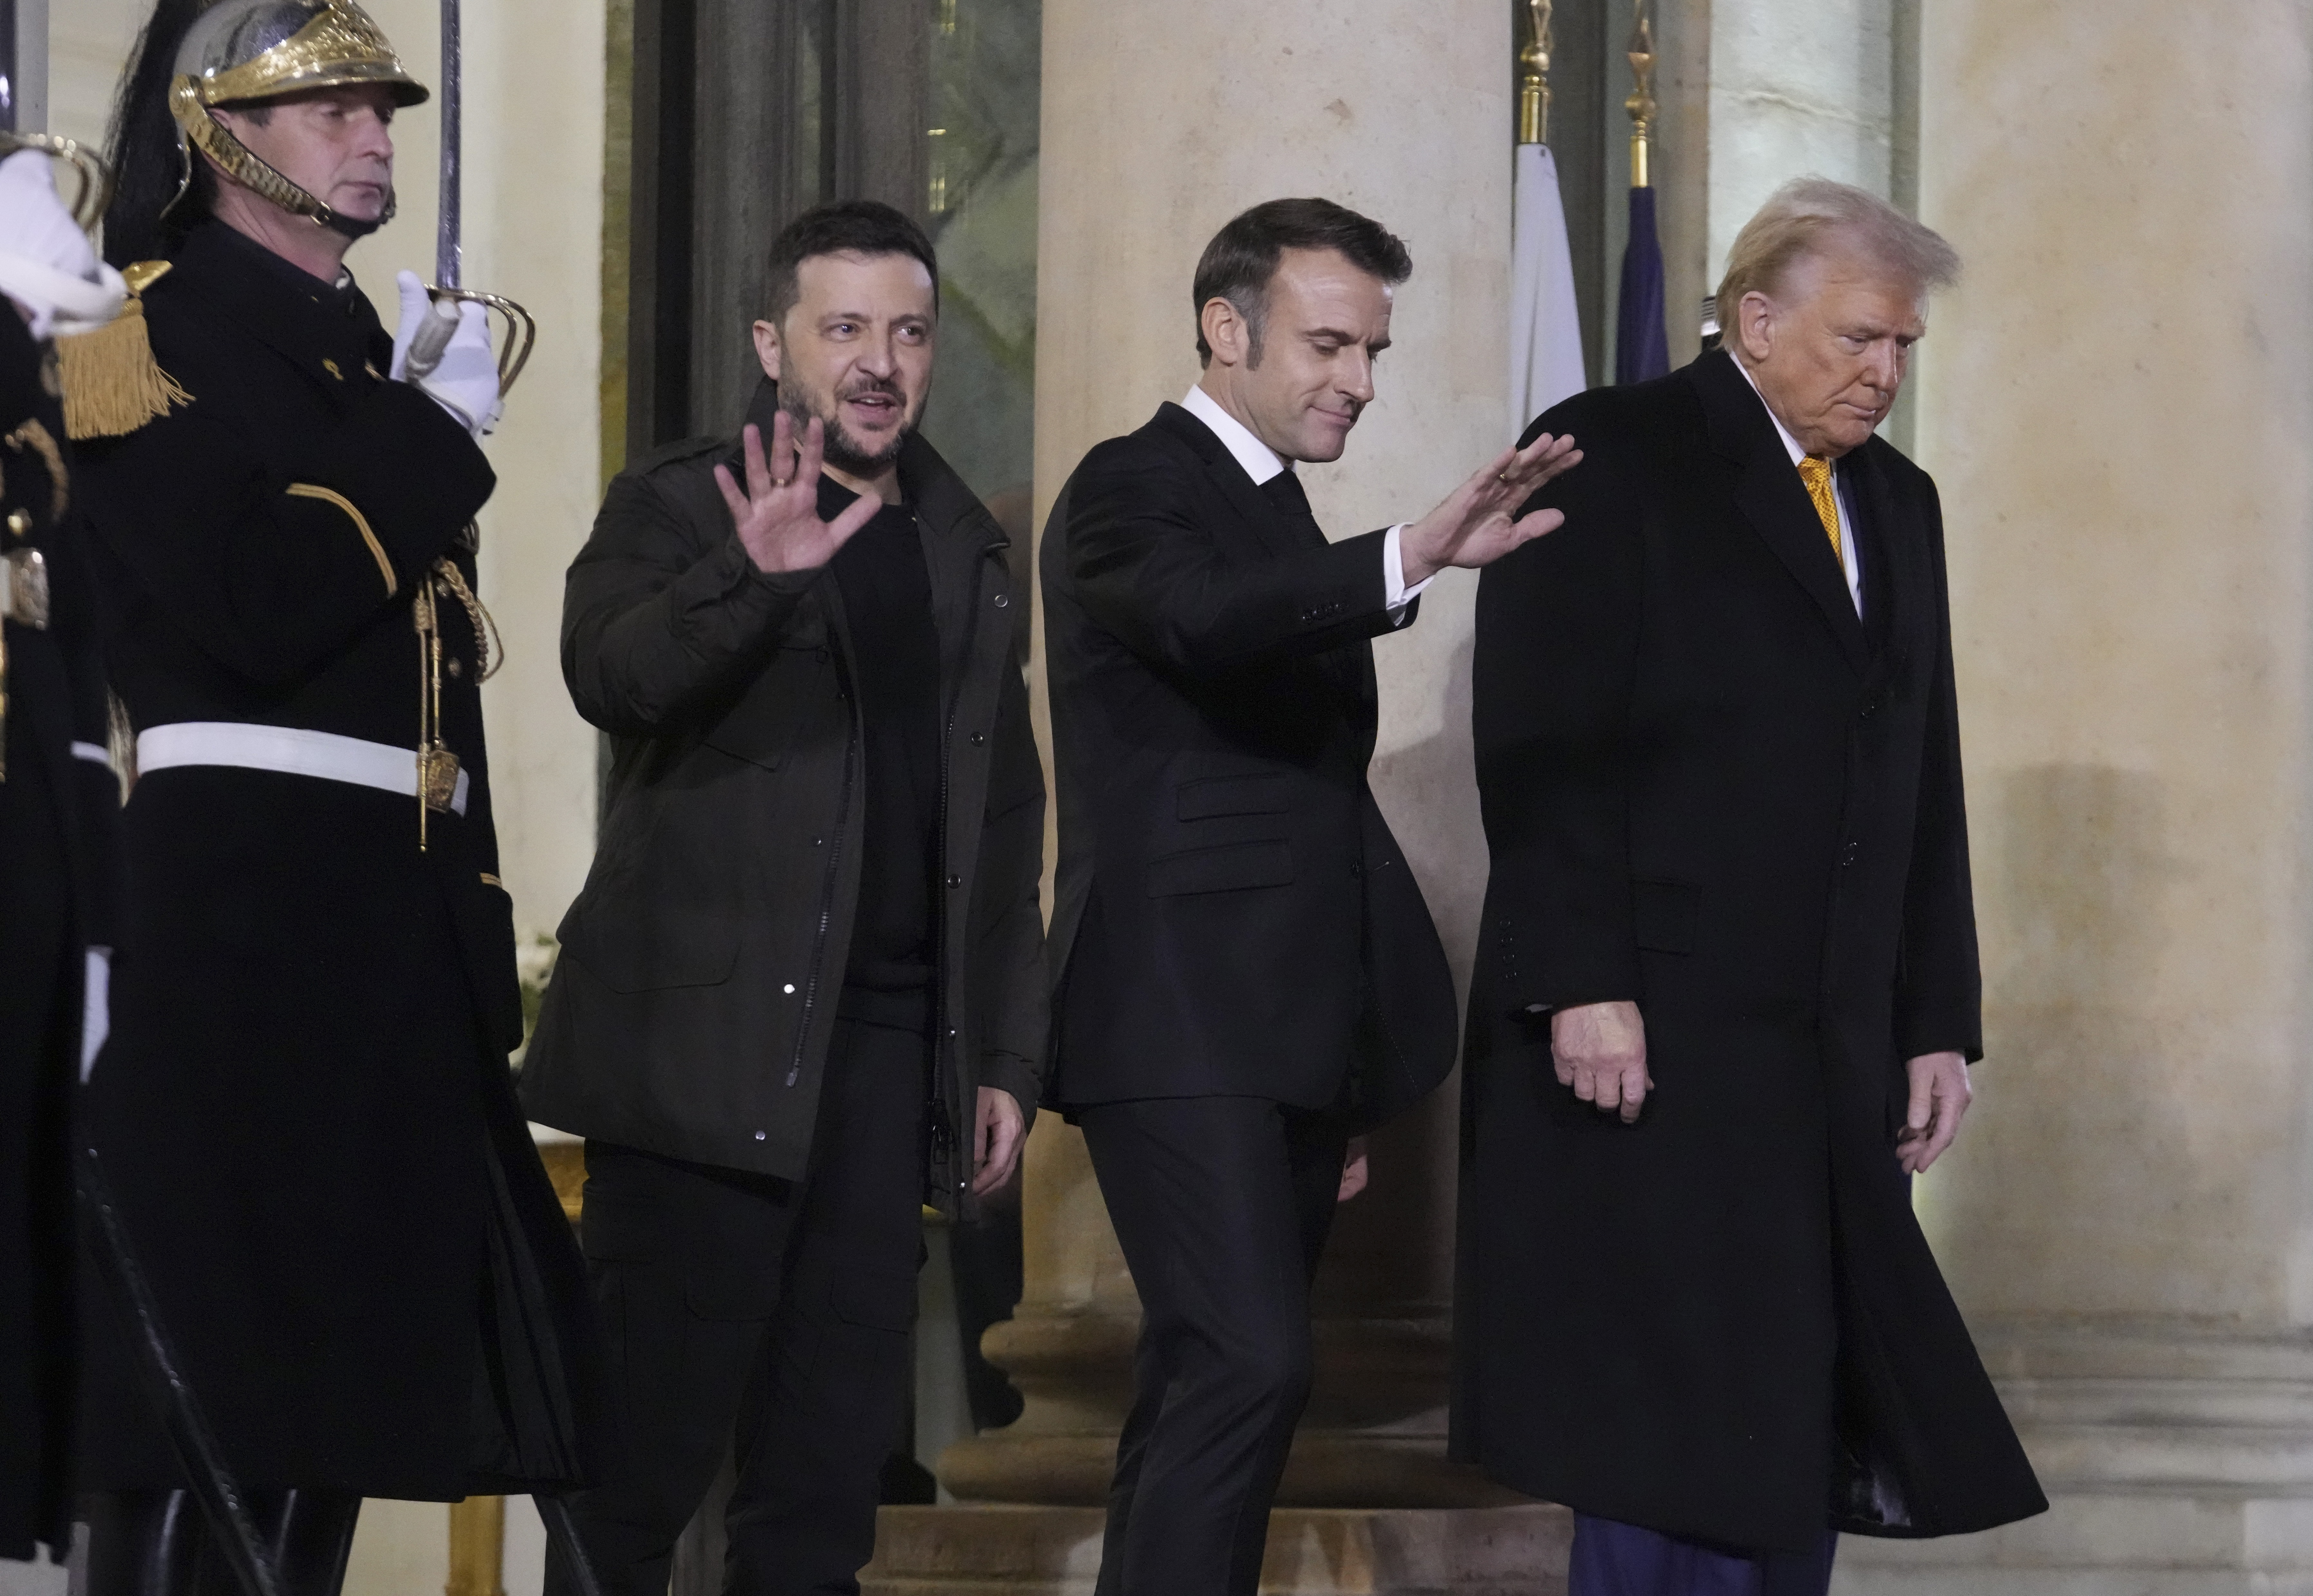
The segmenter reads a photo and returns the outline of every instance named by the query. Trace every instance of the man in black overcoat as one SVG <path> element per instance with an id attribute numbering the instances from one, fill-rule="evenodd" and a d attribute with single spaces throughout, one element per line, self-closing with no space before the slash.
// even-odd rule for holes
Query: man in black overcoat
<path id="1" fill-rule="evenodd" d="M 558 1493 L 584 1478 L 590 1431 L 594 1329 L 579 1257 L 514 1098 L 506 1056 L 523 1033 L 509 899 L 498 876 L 479 689 L 492 651 L 475 590 L 478 513 L 494 484 L 479 440 L 499 403 L 485 330 L 471 309 L 432 362 L 414 334 L 435 311 L 410 279 L 396 340 L 342 265 L 347 248 L 391 214 L 391 116 L 425 95 L 350 0 L 165 0 L 123 88 L 107 243 L 142 299 L 119 325 L 67 346 L 65 371 L 110 676 L 136 735 L 137 777 L 124 815 L 129 889 L 112 980 L 111 1035 L 88 1081 L 86 1123 L 181 1367 L 296 1596 L 334 1592 L 364 1495 L 450 1501 L 479 1492 Z M 82 1389 L 92 1593 L 191 1590 L 212 1556 L 112 1299 L 84 1292 L 93 1322 Z"/>
<path id="2" fill-rule="evenodd" d="M 119 310 L 123 288 L 57 197 L 47 153 L 26 150 L 0 162 L 0 1557 L 30 1559 L 41 1541 L 60 1564 L 69 1545 L 74 1232 L 68 1129 L 79 1064 L 101 1031 L 115 897 L 111 877 L 120 792 L 108 761 L 106 695 L 92 606 L 80 556 L 75 499 L 52 336 L 91 332 Z"/>
<path id="3" fill-rule="evenodd" d="M 1665 380 L 1577 396 L 1535 424 L 1581 435 L 1588 461 L 1542 496 L 1568 517 L 1565 531 L 1496 566 L 1482 581 L 1473 667 L 1475 753 L 1491 864 L 1470 1014 L 1455 1440 L 1500 1482 L 1575 1508 L 1574 1592 L 1823 1592 L 1838 1530 L 1912 1538 L 1986 1529 L 2046 1505 L 1911 1212 L 1908 1184 L 1950 1144 L 1968 1100 L 1967 1063 L 1980 1056 L 1979 995 L 1940 518 L 1933 483 L 1874 433 L 1895 400 L 1929 293 L 1958 265 L 1944 241 L 1861 190 L 1810 179 L 1782 189 L 1737 238 L 1719 300 L 1728 344 Z"/>
<path id="4" fill-rule="evenodd" d="M 588 1137 L 582 1236 L 623 1399 L 621 1466 L 573 1510 L 606 1592 L 663 1596 L 673 1546 L 727 1453 L 736 1458 L 725 1580 L 746 1596 L 850 1592 L 873 1552 L 881 1472 L 905 1422 L 924 1203 L 963 1215 L 1011 1177 L 1039 1091 L 1047 1027 L 1041 907 L 1044 794 L 1016 640 L 1028 606 L 1009 575 L 1006 534 L 917 429 L 936 366 L 938 262 L 920 227 L 885 204 L 846 200 L 805 212 L 774 240 L 755 346 L 762 372 L 739 435 L 669 444 L 620 473 L 567 578 L 563 620 L 564 675 L 581 714 L 613 738 L 600 850 L 560 932 L 562 951 L 524 1065 L 522 1098 L 533 1118 Z M 558 1557 L 548 1588 L 570 1588 Z"/>
<path id="5" fill-rule="evenodd" d="M 1292 462 L 1334 460 L 1374 390 L 1373 360 L 1387 344 L 1393 291 L 1412 269 L 1403 244 L 1374 222 L 1322 199 L 1258 205 L 1226 225 L 1204 251 L 1193 285 L 1204 377 L 1136 433 L 1096 445 L 1073 474 L 1052 511 L 1042 552 L 1060 813 L 1053 1101 L 1080 1126 L 1144 1310 L 1133 1407 L 1121 1438 L 1099 1582 L 1104 1596 L 1251 1595 L 1258 1582 L 1268 1515 L 1311 1375 L 1307 1287 L 1336 1203 L 1364 1184 L 1362 1154 L 1344 1160 L 1350 1136 L 1421 1099 L 1450 1067 L 1456 1034 L 1451 978 L 1425 903 L 1367 785 L 1377 706 L 1369 638 L 1412 622 L 1420 589 L 1445 566 L 1480 566 L 1558 523 L 1554 511 L 1514 521 L 1508 510 L 1576 457 L 1564 441 L 1505 452 L 1422 520 L 1329 544 L 1313 517 Z"/>

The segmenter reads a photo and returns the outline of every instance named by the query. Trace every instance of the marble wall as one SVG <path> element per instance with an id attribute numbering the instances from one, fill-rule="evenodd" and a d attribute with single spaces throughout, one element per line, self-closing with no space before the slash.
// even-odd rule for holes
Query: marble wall
<path id="1" fill-rule="evenodd" d="M 2280 0 L 2210 0 L 2183 29 L 2173 8 L 2144 0 L 1930 0 L 1924 37 L 1922 211 L 1966 257 L 1966 280 L 1935 309 L 1921 369 L 1920 452 L 1945 495 L 1987 999 L 1987 1060 L 1973 1144 L 1928 1187 L 1937 1240 L 1966 1302 L 1996 1314 L 2177 1315 L 2252 1329 L 2313 1324 L 2313 1232 L 2309 1227 L 2308 633 L 2313 496 L 2305 455 L 2313 429 L 2313 167 L 2306 8 Z"/>

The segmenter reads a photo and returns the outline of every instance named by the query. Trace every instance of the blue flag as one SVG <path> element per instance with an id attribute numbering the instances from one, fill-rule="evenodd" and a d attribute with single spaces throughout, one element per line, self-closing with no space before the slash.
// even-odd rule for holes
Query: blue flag
<path id="1" fill-rule="evenodd" d="M 1656 228 L 1655 191 L 1651 187 L 1633 187 L 1630 191 L 1629 229 L 1622 271 L 1617 329 L 1615 380 L 1619 384 L 1643 381 L 1667 374 L 1669 367 L 1666 332 L 1664 266 Z"/>

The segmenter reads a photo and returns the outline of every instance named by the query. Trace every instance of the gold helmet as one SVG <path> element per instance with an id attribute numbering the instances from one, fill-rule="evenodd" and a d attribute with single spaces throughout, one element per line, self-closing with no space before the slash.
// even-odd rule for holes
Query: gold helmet
<path id="1" fill-rule="evenodd" d="M 211 108 L 232 108 L 323 88 L 371 83 L 388 85 L 397 107 L 426 101 L 429 92 L 406 71 L 383 31 L 353 0 L 217 0 L 193 22 L 178 50 L 169 99 L 190 183 L 192 148 L 198 146 L 237 181 L 284 209 L 356 238 L 374 231 L 395 214 L 392 195 L 374 223 L 344 216 L 264 162 L 209 114 Z"/>

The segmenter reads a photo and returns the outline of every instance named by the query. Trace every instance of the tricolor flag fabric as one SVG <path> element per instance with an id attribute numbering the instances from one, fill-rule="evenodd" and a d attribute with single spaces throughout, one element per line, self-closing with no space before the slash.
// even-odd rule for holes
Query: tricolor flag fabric
<path id="1" fill-rule="evenodd" d="M 1655 189 L 1650 187 L 1632 187 L 1629 195 L 1629 230 L 1622 269 L 1615 362 L 1617 384 L 1644 381 L 1667 374 L 1669 369 L 1665 318 L 1665 275 L 1656 224 Z"/>
<path id="2" fill-rule="evenodd" d="M 1512 437 L 1521 434 L 1535 417 L 1587 386 L 1567 229 L 1554 161 L 1546 145 L 1517 145 L 1515 155 L 1510 394 Z"/>

